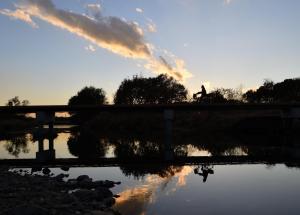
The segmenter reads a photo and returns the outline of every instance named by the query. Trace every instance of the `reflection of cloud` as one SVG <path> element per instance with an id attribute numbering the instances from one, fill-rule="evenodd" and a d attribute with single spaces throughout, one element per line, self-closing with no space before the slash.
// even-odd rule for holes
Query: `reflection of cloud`
<path id="1" fill-rule="evenodd" d="M 152 203 L 155 203 L 156 199 L 156 191 L 165 192 L 165 195 L 169 195 L 169 191 L 164 189 L 170 181 L 174 178 L 179 178 L 174 188 L 171 188 L 171 192 L 175 192 L 178 187 L 186 186 L 186 177 L 193 171 L 192 167 L 186 166 L 182 168 L 178 169 L 178 167 L 170 167 L 174 169 L 175 175 L 168 175 L 167 177 L 163 178 L 156 175 L 150 175 L 146 177 L 144 185 L 138 187 L 130 188 L 120 193 L 120 197 L 116 199 L 116 203 L 113 207 L 117 210 L 122 211 L 122 215 L 131 214 L 144 214 L 147 206 Z"/>
<path id="2" fill-rule="evenodd" d="M 31 17 L 36 17 L 57 27 L 61 28 L 79 36 L 101 47 L 124 57 L 139 59 L 144 59 L 146 62 L 145 68 L 160 74 L 167 74 L 179 80 L 183 80 L 186 78 L 191 77 L 191 73 L 185 68 L 183 59 L 172 59 L 174 62 L 172 67 L 166 66 L 171 64 L 160 58 L 158 58 L 153 54 L 154 46 L 145 41 L 143 30 L 133 22 L 130 22 L 118 17 L 108 16 L 103 16 L 101 13 L 101 6 L 96 4 L 90 4 L 86 6 L 90 14 L 80 14 L 70 11 L 59 9 L 55 6 L 51 0 L 23 0 L 21 5 L 16 5 L 17 9 L 13 11 L 2 9 L 1 14 L 22 20 L 35 26 L 34 22 L 32 21 Z"/>
<path id="3" fill-rule="evenodd" d="M 38 28 L 37 24 L 31 19 L 30 15 L 26 13 L 22 10 L 18 9 L 14 11 L 13 11 L 6 9 L 0 9 L 0 14 L 8 16 L 12 18 L 21 20 L 27 23 L 33 27 L 36 28 Z"/>
<path id="4" fill-rule="evenodd" d="M 186 184 L 186 176 L 187 176 L 192 172 L 192 168 L 190 166 L 187 166 L 183 167 L 182 171 L 179 171 L 181 172 L 175 174 L 176 177 L 178 177 L 178 181 L 176 185 L 179 187 L 185 186 Z"/>

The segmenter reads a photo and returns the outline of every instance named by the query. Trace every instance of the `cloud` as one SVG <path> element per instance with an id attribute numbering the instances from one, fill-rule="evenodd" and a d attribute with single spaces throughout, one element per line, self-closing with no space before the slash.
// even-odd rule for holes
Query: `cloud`
<path id="1" fill-rule="evenodd" d="M 141 13 L 143 13 L 143 9 L 139 8 L 136 8 L 136 12 Z"/>
<path id="2" fill-rule="evenodd" d="M 234 0 L 224 0 L 224 4 L 227 5 L 228 5 Z"/>
<path id="3" fill-rule="evenodd" d="M 154 23 L 148 23 L 147 25 L 148 31 L 153 33 L 157 31 L 156 26 Z"/>
<path id="4" fill-rule="evenodd" d="M 158 74 L 167 74 L 173 77 L 178 80 L 182 81 L 188 78 L 192 77 L 192 75 L 185 67 L 185 63 L 182 59 L 176 58 L 173 59 L 174 63 L 174 65 L 171 65 L 164 57 L 160 56 L 158 58 L 154 58 L 147 63 L 144 67 L 147 69 L 152 71 Z"/>
<path id="5" fill-rule="evenodd" d="M 148 31 L 152 33 L 157 32 L 156 24 L 151 20 L 153 19 L 146 19 L 148 20 L 147 27 Z"/>
<path id="6" fill-rule="evenodd" d="M 49 23 L 57 27 L 67 30 L 96 44 L 101 47 L 123 56 L 133 58 L 148 58 L 151 53 L 145 42 L 141 30 L 136 25 L 131 22 L 126 22 L 117 17 L 97 17 L 91 18 L 87 16 L 64 10 L 57 9 L 51 0 L 24 0 L 22 5 L 18 8 L 30 15 L 36 17 Z"/>
<path id="7" fill-rule="evenodd" d="M 93 52 L 97 51 L 96 50 L 96 48 L 92 45 L 91 44 L 87 46 L 86 45 L 85 50 Z"/>
<path id="8" fill-rule="evenodd" d="M 148 69 L 155 73 L 162 73 L 167 74 L 181 81 L 188 77 L 191 77 L 191 73 L 184 67 L 184 61 L 176 58 L 171 59 L 174 63 L 169 63 L 164 57 L 155 57 L 153 51 L 156 48 L 151 44 L 146 42 L 143 31 L 137 23 L 128 21 L 125 19 L 113 16 L 103 16 L 101 13 L 101 6 L 97 4 L 89 4 L 85 6 L 89 14 L 81 14 L 57 8 L 51 0 L 22 0 L 20 4 L 16 5 L 16 10 L 12 11 L 5 9 L 1 10 L 2 14 L 20 19 L 34 26 L 35 25 L 31 18 L 33 17 L 38 18 L 55 26 L 68 31 L 91 42 L 93 44 L 124 57 L 136 59 L 141 59 L 146 61 L 144 68 Z"/>
<path id="9" fill-rule="evenodd" d="M 101 5 L 99 4 L 88 4 L 86 5 L 87 13 L 93 17 L 94 17 L 98 19 L 101 17 Z"/>
<path id="10" fill-rule="evenodd" d="M 27 23 L 33 27 L 36 28 L 38 28 L 37 24 L 31 19 L 30 15 L 25 12 L 22 10 L 18 9 L 14 11 L 13 11 L 6 9 L 0 9 L 0 14 L 11 17 L 11 18 L 21 20 Z"/>

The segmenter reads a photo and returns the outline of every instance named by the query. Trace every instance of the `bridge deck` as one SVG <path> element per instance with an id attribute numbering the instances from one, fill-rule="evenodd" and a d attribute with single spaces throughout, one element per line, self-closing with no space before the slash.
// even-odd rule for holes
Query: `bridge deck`
<path id="1" fill-rule="evenodd" d="M 81 105 L 77 106 L 59 105 L 49 105 L 27 106 L 15 106 L 11 107 L 7 106 L 0 106 L 0 113 L 34 113 L 42 111 L 45 112 L 70 112 L 82 111 L 103 112 L 101 111 L 110 112 L 134 112 L 138 111 L 159 112 L 169 109 L 176 111 L 198 111 L 202 110 L 211 111 L 219 111 L 242 110 L 281 110 L 295 108 L 300 108 L 300 103 L 290 103 L 288 104 L 180 104 L 158 105 Z"/>

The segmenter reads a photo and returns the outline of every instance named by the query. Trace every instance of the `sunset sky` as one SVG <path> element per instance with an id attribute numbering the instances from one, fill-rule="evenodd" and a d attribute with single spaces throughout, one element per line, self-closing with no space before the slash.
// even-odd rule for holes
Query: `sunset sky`
<path id="1" fill-rule="evenodd" d="M 0 105 L 4 105 L 9 99 L 15 96 L 29 100 L 31 104 L 67 104 L 68 99 L 83 87 L 90 85 L 103 88 L 110 99 L 124 78 L 130 78 L 134 75 L 153 76 L 162 73 L 167 73 L 183 83 L 191 93 L 198 91 L 203 83 L 210 89 L 218 87 L 235 88 L 242 85 L 244 89 L 254 88 L 260 85 L 266 77 L 276 82 L 289 78 L 300 77 L 300 0 L 150 0 L 0 0 Z"/>

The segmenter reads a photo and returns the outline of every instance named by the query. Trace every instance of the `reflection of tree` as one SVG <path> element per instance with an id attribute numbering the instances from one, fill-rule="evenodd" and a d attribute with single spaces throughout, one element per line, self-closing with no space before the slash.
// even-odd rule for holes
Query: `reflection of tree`
<path id="1" fill-rule="evenodd" d="M 115 156 L 125 160 L 137 158 L 146 159 L 162 159 L 165 153 L 164 148 L 165 150 L 163 142 L 153 140 L 149 141 L 150 140 L 122 139 L 109 141 L 114 144 L 115 150 Z M 126 176 L 133 176 L 136 178 L 141 178 L 148 174 L 156 174 L 163 178 L 171 176 L 182 169 L 182 167 L 177 167 L 166 165 L 144 164 L 142 165 L 138 164 L 136 165 L 120 165 L 120 168 Z M 174 156 L 187 156 L 187 146 L 174 146 Z"/>
<path id="2" fill-rule="evenodd" d="M 191 138 L 187 140 L 188 144 L 192 145 L 192 146 L 200 151 L 207 151 L 213 156 L 223 156 L 238 155 L 242 155 L 246 154 L 247 150 L 247 147 L 241 144 L 233 138 L 229 136 L 217 134 L 211 134 L 207 133 L 209 134 L 204 135 L 200 138 Z M 180 142 L 184 143 L 184 140 L 179 140 Z"/>
<path id="3" fill-rule="evenodd" d="M 104 156 L 107 150 L 108 146 L 106 142 L 102 139 L 96 137 L 93 133 L 85 131 L 81 132 L 75 133 L 73 133 L 69 138 L 67 143 L 69 148 L 70 153 L 75 156 L 81 158 L 95 158 L 99 157 Z"/>
<path id="4" fill-rule="evenodd" d="M 123 140 L 125 139 L 121 140 L 118 140 L 114 142 L 115 148 L 115 153 L 116 157 L 121 158 L 134 158 L 138 157 L 149 158 L 159 158 L 163 156 L 163 147 L 162 145 L 155 142 L 143 140 L 137 140 L 131 139 Z"/>
<path id="5" fill-rule="evenodd" d="M 177 173 L 181 171 L 183 167 L 181 166 L 174 166 L 158 164 L 146 164 L 140 165 L 136 164 L 138 165 L 120 165 L 120 168 L 125 176 L 132 176 L 136 179 L 140 179 L 144 177 L 145 175 L 150 174 L 154 174 L 159 176 L 162 178 L 167 178 L 173 176 Z"/>
<path id="6" fill-rule="evenodd" d="M 21 152 L 24 153 L 29 153 L 28 144 L 28 139 L 29 139 L 28 135 L 23 135 L 21 136 L 15 136 L 6 141 L 5 147 L 9 154 L 14 155 L 12 156 L 18 157 Z"/>

